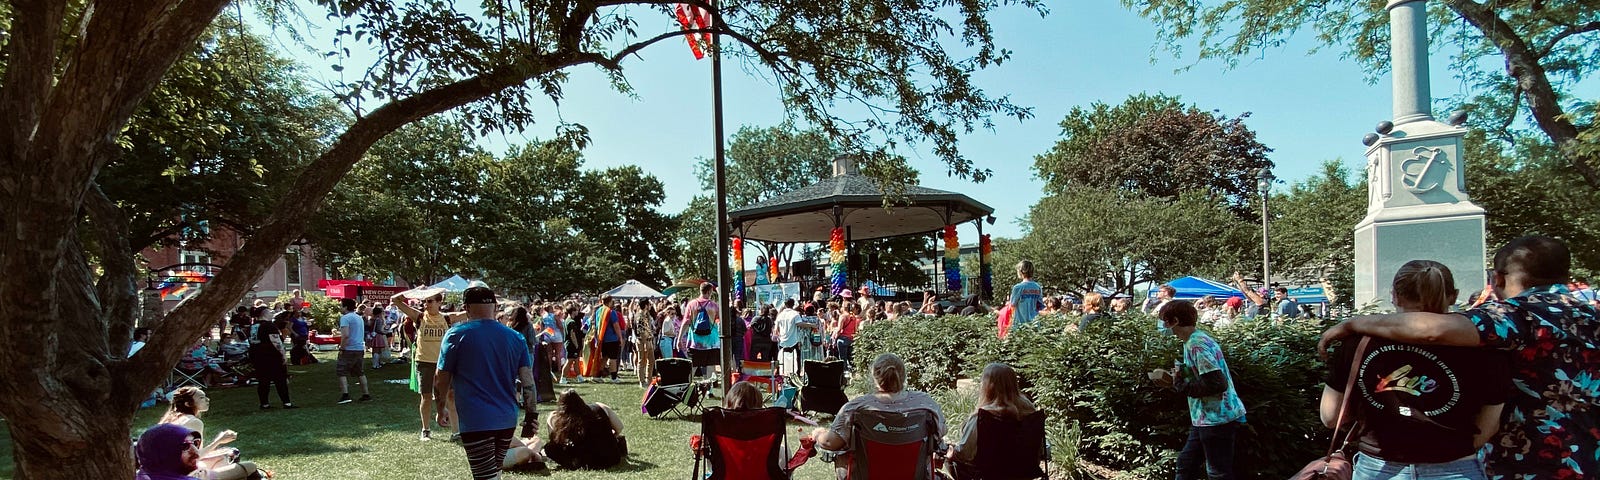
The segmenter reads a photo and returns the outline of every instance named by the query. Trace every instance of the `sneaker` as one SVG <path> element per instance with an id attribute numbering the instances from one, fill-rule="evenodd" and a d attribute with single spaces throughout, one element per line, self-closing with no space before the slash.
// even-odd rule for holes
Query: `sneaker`
<path id="1" fill-rule="evenodd" d="M 347 394 L 343 394 L 337 403 L 340 404 L 347 404 L 352 402 L 352 398 Z"/>
<path id="2" fill-rule="evenodd" d="M 260 407 L 261 410 L 268 410 L 272 408 L 271 405 L 267 404 L 261 404 Z"/>
<path id="3" fill-rule="evenodd" d="M 371 394 L 363 394 L 359 399 L 359 401 L 364 402 L 371 401 L 373 398 L 369 395 Z"/>
<path id="4" fill-rule="evenodd" d="M 586 381 L 584 377 L 580 376 L 577 376 L 575 380 L 576 383 L 581 384 L 586 383 Z"/>
<path id="5" fill-rule="evenodd" d="M 291 403 L 285 403 L 283 406 L 284 409 L 296 409 L 299 408 L 295 405 Z"/>
<path id="6" fill-rule="evenodd" d="M 431 431 L 427 429 L 423 429 L 420 434 L 419 439 L 421 441 L 431 441 Z"/>
<path id="7" fill-rule="evenodd" d="M 452 433 L 450 437 L 449 436 L 449 441 L 455 443 L 461 443 L 461 434 L 457 432 L 458 433 Z"/>

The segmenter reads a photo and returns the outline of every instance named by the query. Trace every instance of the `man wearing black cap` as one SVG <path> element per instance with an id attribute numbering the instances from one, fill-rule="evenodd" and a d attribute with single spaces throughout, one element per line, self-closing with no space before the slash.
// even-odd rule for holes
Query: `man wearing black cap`
<path id="1" fill-rule="evenodd" d="M 456 421 L 474 479 L 499 479 L 499 473 L 518 420 L 518 389 L 516 381 L 521 378 L 520 398 L 531 412 L 537 402 L 530 354 L 523 336 L 495 320 L 496 306 L 494 292 L 485 286 L 473 286 L 462 293 L 468 320 L 454 325 L 446 332 L 442 342 L 434 386 L 437 421 L 442 427 Z M 455 394 L 458 418 L 450 418 L 443 403 L 453 390 Z M 523 436 L 536 436 L 537 421 L 525 422 Z"/>

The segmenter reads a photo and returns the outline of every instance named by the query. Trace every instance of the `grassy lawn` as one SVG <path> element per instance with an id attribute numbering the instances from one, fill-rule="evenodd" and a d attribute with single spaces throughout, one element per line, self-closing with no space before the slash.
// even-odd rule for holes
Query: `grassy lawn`
<path id="1" fill-rule="evenodd" d="M 319 354 L 323 362 L 309 367 L 291 367 L 291 395 L 299 410 L 279 410 L 273 393 L 274 410 L 259 411 L 254 387 L 215 389 L 207 392 L 212 399 L 211 411 L 205 415 L 208 442 L 224 428 L 240 433 L 235 444 L 247 458 L 274 472 L 279 479 L 381 479 L 389 480 L 469 478 L 468 467 L 461 447 L 444 439 L 449 435 L 436 433 L 435 441 L 419 442 L 418 397 L 403 384 L 385 382 L 408 378 L 408 366 L 396 365 L 368 371 L 374 402 L 336 405 L 339 394 L 331 355 Z M 623 372 L 624 384 L 584 384 L 573 387 L 587 400 L 604 402 L 614 407 L 623 418 L 630 451 L 626 463 L 605 472 L 564 471 L 553 466 L 549 472 L 512 472 L 506 478 L 584 479 L 596 477 L 626 479 L 689 478 L 693 461 L 687 438 L 700 430 L 697 418 L 649 418 L 639 411 L 642 392 L 631 372 Z M 0 428 L 0 480 L 13 478 L 12 450 L 8 429 Z M 832 465 L 813 459 L 796 472 L 795 478 L 815 480 L 832 479 Z M 154 423 L 165 412 L 165 403 L 136 413 L 136 432 Z M 789 447 L 798 448 L 798 434 L 812 427 L 791 421 Z M 541 406 L 541 414 L 550 411 L 549 403 Z M 359 386 L 350 386 L 359 396 Z"/>

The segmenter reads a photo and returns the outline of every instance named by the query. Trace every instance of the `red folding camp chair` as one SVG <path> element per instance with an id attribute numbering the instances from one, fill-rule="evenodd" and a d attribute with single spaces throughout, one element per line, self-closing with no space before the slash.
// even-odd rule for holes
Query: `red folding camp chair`
<path id="1" fill-rule="evenodd" d="M 708 407 L 701 414 L 702 433 L 694 444 L 695 461 L 691 480 L 721 480 L 726 479 L 749 480 L 788 480 L 793 471 L 787 467 L 788 454 L 786 428 L 789 414 L 782 408 L 768 408 L 752 410 L 729 410 L 718 407 Z M 702 460 L 706 461 L 706 477 L 702 476 Z"/>
<path id="2" fill-rule="evenodd" d="M 852 413 L 849 454 L 847 467 L 849 480 L 937 480 L 948 478 L 936 469 L 936 456 L 940 455 L 937 417 L 931 410 L 921 409 L 899 412 L 864 409 Z"/>

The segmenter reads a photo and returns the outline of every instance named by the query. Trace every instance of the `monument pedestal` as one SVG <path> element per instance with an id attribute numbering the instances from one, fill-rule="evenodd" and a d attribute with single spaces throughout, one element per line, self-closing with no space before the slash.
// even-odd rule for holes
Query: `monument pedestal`
<path id="1" fill-rule="evenodd" d="M 1471 202 L 1465 190 L 1460 141 L 1467 130 L 1430 120 L 1423 120 L 1400 125 L 1366 151 L 1369 204 L 1367 215 L 1355 228 L 1355 307 L 1373 305 L 1390 309 L 1392 279 L 1399 267 L 1409 260 L 1434 260 L 1450 268 L 1462 301 L 1485 285 L 1485 211 Z"/>

